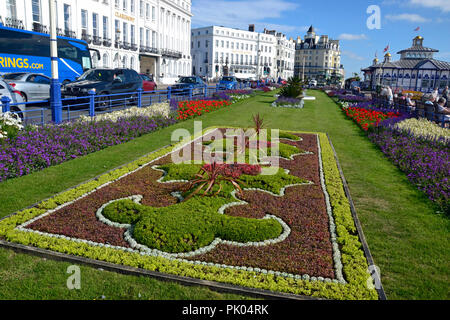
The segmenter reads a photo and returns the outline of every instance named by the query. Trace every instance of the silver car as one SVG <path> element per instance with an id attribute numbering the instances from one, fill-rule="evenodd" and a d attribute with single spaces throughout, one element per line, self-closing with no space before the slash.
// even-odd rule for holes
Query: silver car
<path id="1" fill-rule="evenodd" d="M 41 101 L 46 100 L 50 98 L 50 87 L 51 79 L 45 75 L 33 73 L 8 73 L 3 75 L 3 80 L 21 94 L 25 102 L 37 101 Z"/>
<path id="2" fill-rule="evenodd" d="M 4 81 L 0 78 L 0 101 L 2 97 L 7 97 L 10 99 L 10 103 L 12 104 L 17 103 L 23 103 L 24 102 L 22 96 L 16 91 L 14 91 L 12 87 L 11 87 Z M 25 111 L 25 106 L 22 104 L 21 105 L 15 106 L 11 106 L 10 109 L 12 112 L 16 112 L 23 120 L 23 113 L 21 112 Z M 0 102 L 0 113 L 2 110 L 2 106 Z"/>

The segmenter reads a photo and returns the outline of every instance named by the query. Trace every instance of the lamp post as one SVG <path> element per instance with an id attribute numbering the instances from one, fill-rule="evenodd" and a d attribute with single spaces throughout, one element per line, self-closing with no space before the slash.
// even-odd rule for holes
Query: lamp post
<path id="1" fill-rule="evenodd" d="M 57 42 L 56 5 L 55 0 L 49 0 L 50 24 L 50 44 L 51 66 L 52 76 L 50 88 L 50 104 L 52 112 L 52 121 L 59 124 L 62 120 L 62 113 L 61 90 L 61 86 L 59 80 L 58 73 L 58 57 Z"/>

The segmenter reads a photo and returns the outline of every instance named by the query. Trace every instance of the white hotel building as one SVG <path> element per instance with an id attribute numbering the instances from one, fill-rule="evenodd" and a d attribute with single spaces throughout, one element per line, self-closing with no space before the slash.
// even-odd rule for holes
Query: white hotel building
<path id="1" fill-rule="evenodd" d="M 220 26 L 214 26 L 192 29 L 191 51 L 193 66 L 193 74 L 206 77 L 209 79 L 217 79 L 227 74 L 236 76 L 237 78 L 248 79 L 257 79 L 269 77 L 276 79 L 279 77 L 286 79 L 293 76 L 295 53 L 295 43 L 292 39 L 287 40 L 285 35 L 272 31 L 266 30 L 262 33 L 255 32 L 254 25 L 250 25 L 248 31 Z"/>
<path id="2" fill-rule="evenodd" d="M 93 66 L 110 68 L 121 67 L 130 68 L 140 72 L 153 74 L 158 82 L 169 84 L 174 83 L 180 75 L 191 75 L 190 39 L 191 35 L 191 0 L 55 0 L 57 7 L 57 21 L 58 35 L 78 38 L 87 41 L 90 47 L 99 50 L 101 55 L 101 60 L 97 62 L 97 56 L 93 55 Z M 48 33 L 50 28 L 49 17 L 49 0 L 0 0 L 0 16 L 4 24 L 11 27 L 40 32 Z"/>

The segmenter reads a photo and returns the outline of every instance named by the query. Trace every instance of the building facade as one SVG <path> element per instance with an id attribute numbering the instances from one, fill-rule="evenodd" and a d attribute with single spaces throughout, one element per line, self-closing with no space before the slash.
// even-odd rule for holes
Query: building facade
<path id="1" fill-rule="evenodd" d="M 390 53 L 385 54 L 384 61 L 380 63 L 377 58 L 373 59 L 373 65 L 361 70 L 364 72 L 364 81 L 367 87 L 373 89 L 380 85 L 388 85 L 392 87 L 425 92 L 429 92 L 437 88 L 443 90 L 446 86 L 450 85 L 450 62 L 442 61 L 434 59 L 434 54 L 440 50 L 429 48 L 423 46 L 423 39 L 420 35 L 413 39 L 412 47 L 399 51 L 400 56 L 400 60 L 396 61 L 391 61 L 392 57 Z"/>
<path id="2" fill-rule="evenodd" d="M 55 0 L 57 9 L 57 35 L 82 39 L 88 42 L 89 46 L 100 51 L 101 59 L 97 61 L 97 56 L 93 55 L 93 67 L 105 67 L 109 68 L 120 67 L 130 68 L 140 72 L 153 74 L 158 82 L 170 84 L 175 82 L 179 75 L 189 75 L 191 70 L 190 43 L 191 15 L 191 0 Z M 49 33 L 50 26 L 49 13 L 49 0 L 1 0 L 0 5 L 0 15 L 4 24 L 8 26 L 38 32 Z"/>
<path id="3" fill-rule="evenodd" d="M 206 77 L 209 79 L 218 79 L 225 75 L 233 75 L 239 78 L 245 79 L 276 78 L 280 76 L 283 78 L 287 78 L 294 64 L 294 56 L 293 51 L 295 47 L 293 40 L 286 40 L 285 36 L 280 33 L 273 31 L 264 30 L 263 34 L 255 31 L 254 25 L 250 25 L 248 30 L 242 30 L 220 26 L 212 26 L 201 28 L 193 29 L 191 35 L 191 53 L 193 61 L 193 74 Z M 276 64 L 279 62 L 280 69 Z M 277 52 L 278 46 L 281 47 Z"/>
<path id="4" fill-rule="evenodd" d="M 295 68 L 294 75 L 305 80 L 316 80 L 320 83 L 335 84 L 340 84 L 343 82 L 345 75 L 344 67 L 341 63 L 341 53 L 339 40 L 328 39 L 330 38 L 326 35 L 317 35 L 312 25 L 307 32 L 303 41 L 299 36 L 296 41 L 295 64 Z"/>

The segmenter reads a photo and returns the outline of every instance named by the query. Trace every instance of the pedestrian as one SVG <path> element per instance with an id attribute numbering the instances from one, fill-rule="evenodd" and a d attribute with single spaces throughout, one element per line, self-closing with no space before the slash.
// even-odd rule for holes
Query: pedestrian
<path id="1" fill-rule="evenodd" d="M 411 93 L 407 93 L 406 96 L 406 106 L 409 112 L 413 112 L 415 109 L 416 105 L 415 101 L 412 100 L 413 94 Z"/>
<path id="2" fill-rule="evenodd" d="M 431 95 L 434 100 L 433 102 L 437 101 L 439 94 L 438 90 L 436 87 L 435 89 L 432 93 Z"/>
<path id="3" fill-rule="evenodd" d="M 393 93 L 391 87 L 389 86 L 388 85 L 386 91 L 389 104 L 389 105 L 393 105 L 394 99 Z"/>
<path id="4" fill-rule="evenodd" d="M 436 111 L 438 116 L 438 120 L 441 121 L 443 120 L 448 123 L 450 120 L 450 108 L 445 107 L 447 102 L 448 101 L 444 98 L 442 97 L 440 98 L 439 99 L 436 107 Z"/>

